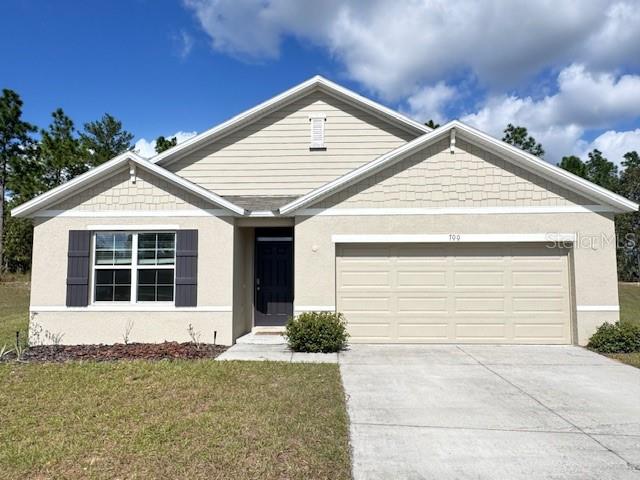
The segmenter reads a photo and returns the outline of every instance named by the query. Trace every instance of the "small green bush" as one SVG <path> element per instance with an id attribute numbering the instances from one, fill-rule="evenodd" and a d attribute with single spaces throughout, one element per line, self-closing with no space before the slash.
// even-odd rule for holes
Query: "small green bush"
<path id="1" fill-rule="evenodd" d="M 318 352 L 327 353 L 340 351 L 346 347 L 348 335 L 344 318 L 341 313 L 325 312 L 306 312 L 294 318 L 290 319 L 286 327 L 285 336 L 291 349 L 297 352 Z"/>
<path id="2" fill-rule="evenodd" d="M 590 339 L 587 347 L 596 351 L 603 353 L 623 353 L 640 352 L 640 325 L 625 323 L 619 323 L 611 324 L 607 322 L 601 325 Z"/>

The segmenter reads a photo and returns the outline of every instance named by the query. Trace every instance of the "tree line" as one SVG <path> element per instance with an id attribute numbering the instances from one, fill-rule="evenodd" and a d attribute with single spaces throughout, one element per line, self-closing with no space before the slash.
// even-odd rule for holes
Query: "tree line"
<path id="1" fill-rule="evenodd" d="M 0 98 L 0 213 L 0 271 L 26 271 L 30 269 L 33 227 L 31 219 L 17 219 L 10 216 L 11 209 L 50 189 L 60 185 L 124 152 L 132 149 L 134 135 L 122 127 L 122 122 L 106 112 L 99 120 L 86 122 L 81 130 L 77 129 L 72 119 L 60 108 L 51 113 L 51 122 L 44 130 L 23 119 L 23 101 L 15 91 L 3 89 Z M 157 137 L 155 152 L 159 153 L 178 144 L 176 138 Z"/>
<path id="2" fill-rule="evenodd" d="M 10 216 L 9 211 L 16 206 L 87 171 L 132 148 L 134 135 L 122 127 L 122 122 L 106 112 L 99 120 L 85 123 L 80 131 L 60 107 L 53 112 L 51 123 L 43 130 L 23 119 L 23 103 L 18 93 L 4 88 L 0 100 L 0 213 L 0 271 L 25 271 L 30 270 L 33 228 L 31 219 L 17 219 Z M 585 160 L 575 156 L 564 156 L 558 164 L 561 168 L 630 199 L 640 203 L 640 157 L 635 150 L 624 154 L 620 169 L 595 148 Z M 627 281 L 640 281 L 640 249 L 635 238 L 640 226 L 640 213 L 632 212 L 616 216 L 618 267 L 619 279 Z M 541 144 L 524 127 L 507 124 L 502 140 L 534 155 L 543 157 L 545 152 Z M 155 150 L 158 154 L 176 145 L 178 139 L 159 136 L 156 140 Z M 426 125 L 432 128 L 439 128 L 431 119 Z"/>

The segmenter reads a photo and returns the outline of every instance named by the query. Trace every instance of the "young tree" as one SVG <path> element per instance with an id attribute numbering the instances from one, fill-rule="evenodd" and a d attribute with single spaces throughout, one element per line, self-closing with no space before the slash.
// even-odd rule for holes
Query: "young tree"
<path id="1" fill-rule="evenodd" d="M 535 138 L 528 134 L 527 128 L 513 125 L 509 123 L 507 127 L 504 131 L 504 136 L 502 140 L 534 155 L 540 157 L 544 156 L 545 152 L 541 144 L 536 142 Z"/>
<path id="2" fill-rule="evenodd" d="M 89 166 L 97 166 L 126 151 L 132 148 L 132 142 L 134 135 L 123 129 L 121 122 L 106 112 L 101 119 L 93 122 L 89 122 L 84 125 L 84 131 L 80 136 L 83 149 L 87 152 Z"/>
<path id="3" fill-rule="evenodd" d="M 586 178 L 587 174 L 585 164 L 579 157 L 571 155 L 573 156 L 564 156 L 558 166 L 574 174 L 583 178 Z"/>
<path id="4" fill-rule="evenodd" d="M 157 154 L 158 154 L 173 147 L 177 145 L 177 137 L 165 138 L 164 136 L 160 136 L 156 139 L 155 150 Z"/>
<path id="5" fill-rule="evenodd" d="M 22 119 L 22 101 L 17 93 L 8 89 L 3 89 L 0 99 L 0 269 L 4 269 L 3 252 L 4 225 L 5 209 L 5 197 L 7 190 L 7 186 L 11 184 L 16 167 L 20 167 L 22 163 L 29 160 L 28 154 L 34 144 L 30 136 L 36 128 Z"/>
<path id="6" fill-rule="evenodd" d="M 592 182 L 603 187 L 615 192 L 617 191 L 619 185 L 618 172 L 617 166 L 604 157 L 601 151 L 595 149 L 588 154 L 589 159 L 585 164 L 586 174 L 586 178 Z"/>
<path id="7" fill-rule="evenodd" d="M 55 187 L 86 171 L 88 167 L 85 161 L 86 156 L 75 130 L 73 121 L 60 108 L 52 113 L 52 122 L 47 130 L 41 130 L 40 156 L 43 170 L 42 180 L 45 190 Z"/>
<path id="8" fill-rule="evenodd" d="M 431 119 L 424 124 L 424 125 L 433 129 L 440 127 L 440 124 L 436 123 Z"/>

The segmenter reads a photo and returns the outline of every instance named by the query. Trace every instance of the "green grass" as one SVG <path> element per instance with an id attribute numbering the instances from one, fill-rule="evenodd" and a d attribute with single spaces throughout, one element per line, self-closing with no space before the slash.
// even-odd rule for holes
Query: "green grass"
<path id="1" fill-rule="evenodd" d="M 633 283 L 619 283 L 618 287 L 619 291 L 620 313 L 620 318 L 621 322 L 633 323 L 640 324 L 640 285 Z M 640 352 L 638 353 L 631 353 L 609 354 L 607 356 L 638 368 L 640 368 Z"/>
<path id="2" fill-rule="evenodd" d="M 615 359 L 627 364 L 635 367 L 640 369 L 640 352 L 633 353 L 628 353 L 610 354 L 606 355 L 611 358 Z"/>
<path id="3" fill-rule="evenodd" d="M 293 364 L 266 362 L 219 362 L 209 361 L 186 361 L 44 364 L 0 364 L 0 471 L 3 478 L 124 478 L 307 479 L 345 479 L 350 477 L 347 436 L 348 424 L 339 372 L 337 365 Z"/>
<path id="4" fill-rule="evenodd" d="M 640 324 L 640 285 L 633 283 L 620 283 L 619 286 L 620 314 L 621 321 L 624 322 L 636 323 Z"/>
<path id="5" fill-rule="evenodd" d="M 348 444 L 348 421 L 339 371 L 336 365 L 292 364 L 264 362 L 219 362 L 203 360 L 199 361 L 122 362 L 110 363 L 76 362 L 61 364 L 0 363 L 0 478 L 91 478 L 294 479 L 350 479 L 350 462 Z M 14 343 L 15 329 L 26 330 L 28 305 L 28 286 L 24 278 L 0 283 L 0 343 Z"/>
<path id="6" fill-rule="evenodd" d="M 4 345 L 11 346 L 15 345 L 16 331 L 20 331 L 26 338 L 28 321 L 29 289 L 29 277 L 22 275 L 13 275 L 0 278 L 0 348 Z"/>

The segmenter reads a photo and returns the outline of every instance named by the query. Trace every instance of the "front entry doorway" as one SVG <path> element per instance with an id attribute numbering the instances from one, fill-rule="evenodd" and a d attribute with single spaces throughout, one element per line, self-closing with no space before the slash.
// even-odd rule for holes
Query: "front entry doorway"
<path id="1" fill-rule="evenodd" d="M 255 273 L 254 277 L 255 299 L 254 326 L 284 326 L 293 312 L 293 228 L 255 228 Z"/>

